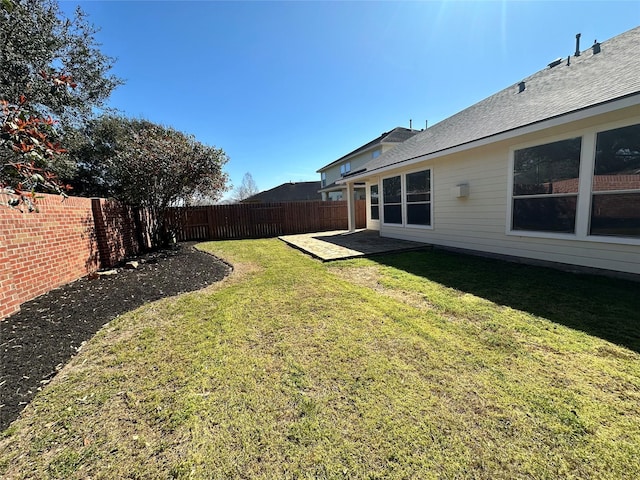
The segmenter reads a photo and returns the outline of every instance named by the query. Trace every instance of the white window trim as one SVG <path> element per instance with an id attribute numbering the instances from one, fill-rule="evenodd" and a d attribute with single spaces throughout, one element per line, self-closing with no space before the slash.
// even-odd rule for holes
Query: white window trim
<path id="1" fill-rule="evenodd" d="M 433 230 L 433 167 L 426 167 L 404 172 L 403 175 L 403 197 L 402 197 L 404 209 L 403 213 L 404 217 L 403 220 L 406 222 L 407 215 L 406 186 L 406 176 L 410 174 L 425 171 L 429 171 L 429 198 L 430 224 L 428 225 L 412 224 L 406 223 L 406 227 L 414 229 L 422 229 Z M 418 204 L 421 202 L 414 202 Z"/>
<path id="2" fill-rule="evenodd" d="M 509 150 L 506 220 L 505 234 L 509 236 L 526 237 L 548 239 L 575 240 L 587 242 L 632 245 L 640 245 L 640 238 L 589 235 L 591 212 L 593 176 L 595 161 L 596 139 L 599 132 L 630 126 L 640 123 L 640 117 L 635 119 L 613 122 L 571 132 L 512 146 Z M 515 151 L 522 149 L 569 139 L 581 137 L 581 151 L 578 192 L 577 199 L 575 233 L 560 233 L 512 230 L 513 190 Z"/>
<path id="3" fill-rule="evenodd" d="M 433 166 L 414 169 L 391 175 L 380 177 L 379 188 L 379 195 L 380 201 L 379 206 L 380 218 L 380 222 L 383 226 L 401 228 L 424 230 L 434 230 L 434 215 L 433 211 L 434 205 L 434 194 L 433 189 L 434 179 Z M 407 219 L 406 184 L 406 175 L 423 171 L 429 171 L 430 183 L 430 199 L 429 203 L 430 211 L 430 225 L 408 224 Z M 391 178 L 399 176 L 401 181 L 401 223 L 386 223 L 384 216 L 384 191 L 383 184 L 385 179 Z M 396 202 L 390 205 L 397 205 Z"/>
<path id="4" fill-rule="evenodd" d="M 368 201 L 367 204 L 367 208 L 368 220 L 371 222 L 377 222 L 378 224 L 381 222 L 382 214 L 381 188 L 381 184 L 377 182 L 373 182 L 366 185 L 366 194 L 365 196 Z M 371 211 L 374 205 L 372 202 L 371 187 L 377 186 L 378 190 L 378 201 L 377 205 L 378 209 L 378 218 L 376 219 L 372 218 Z"/>
<path id="5" fill-rule="evenodd" d="M 380 179 L 380 186 L 379 193 L 381 201 L 380 202 L 380 221 L 382 225 L 392 227 L 405 227 L 405 215 L 403 197 L 405 188 L 404 187 L 404 175 L 398 172 L 397 174 L 385 176 Z M 394 178 L 395 177 L 400 177 L 401 187 L 400 197 L 401 215 L 401 223 L 387 223 L 385 217 L 384 212 L 384 208 L 386 204 L 384 200 L 384 179 Z M 398 203 L 393 203 L 389 205 L 397 205 Z"/>

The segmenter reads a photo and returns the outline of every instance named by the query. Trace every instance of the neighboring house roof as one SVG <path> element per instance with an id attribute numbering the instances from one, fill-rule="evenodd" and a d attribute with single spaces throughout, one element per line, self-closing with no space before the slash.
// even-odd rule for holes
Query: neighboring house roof
<path id="1" fill-rule="evenodd" d="M 264 191 L 242 200 L 242 203 L 272 203 L 285 202 L 308 201 L 322 200 L 322 196 L 318 192 L 321 186 L 321 181 L 311 181 L 309 182 L 290 182 L 282 184 L 269 190 Z"/>
<path id="2" fill-rule="evenodd" d="M 358 148 L 334 161 L 317 170 L 317 174 L 324 170 L 341 162 L 345 161 L 349 158 L 373 148 L 379 145 L 392 143 L 395 144 L 403 142 L 420 132 L 419 130 L 410 129 L 402 127 L 397 127 L 389 131 L 382 133 L 379 137 Z"/>
<path id="3" fill-rule="evenodd" d="M 507 88 L 421 132 L 367 163 L 363 171 L 351 176 L 356 178 L 365 176 L 371 172 L 425 156 L 437 153 L 554 118 L 635 95 L 640 94 L 640 26 L 598 45 L 601 52 L 596 53 L 595 45 L 581 52 L 580 56 L 570 56 L 568 66 L 566 57 L 554 67 L 550 66 L 524 79 L 522 92 L 519 84 Z"/>

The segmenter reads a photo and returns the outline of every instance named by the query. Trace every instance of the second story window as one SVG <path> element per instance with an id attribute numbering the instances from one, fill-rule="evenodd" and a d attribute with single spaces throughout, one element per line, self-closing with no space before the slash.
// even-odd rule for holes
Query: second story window
<path id="1" fill-rule="evenodd" d="M 321 187 L 325 187 L 326 185 L 326 172 L 322 172 L 321 175 Z"/>
<path id="2" fill-rule="evenodd" d="M 371 158 L 374 159 L 380 156 L 381 152 L 381 150 L 379 149 L 375 150 L 371 153 Z"/>
<path id="3" fill-rule="evenodd" d="M 344 176 L 350 173 L 351 169 L 350 162 L 346 162 L 345 164 L 341 165 L 340 170 L 341 176 Z"/>

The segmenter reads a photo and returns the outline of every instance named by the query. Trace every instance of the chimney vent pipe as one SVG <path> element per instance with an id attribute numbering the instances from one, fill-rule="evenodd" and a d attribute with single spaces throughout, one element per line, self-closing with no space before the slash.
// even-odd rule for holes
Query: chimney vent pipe
<path id="1" fill-rule="evenodd" d="M 576 46 L 575 57 L 580 56 L 580 40 L 581 34 L 579 33 L 577 34 L 576 35 Z"/>
<path id="2" fill-rule="evenodd" d="M 594 55 L 599 53 L 601 52 L 600 43 L 597 42 L 597 40 L 595 40 L 593 45 L 592 47 L 593 53 Z"/>
<path id="3" fill-rule="evenodd" d="M 525 90 L 526 86 L 525 82 L 523 81 L 518 84 L 518 93 L 522 93 Z"/>

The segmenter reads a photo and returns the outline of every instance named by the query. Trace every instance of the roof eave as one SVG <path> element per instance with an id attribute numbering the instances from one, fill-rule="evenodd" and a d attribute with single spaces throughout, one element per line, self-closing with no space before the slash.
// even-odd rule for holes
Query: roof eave
<path id="1" fill-rule="evenodd" d="M 344 190 L 347 187 L 343 185 L 333 184 L 333 185 L 322 188 L 317 192 L 320 193 L 326 193 L 334 191 Z"/>
<path id="2" fill-rule="evenodd" d="M 363 180 L 372 175 L 376 175 L 426 161 L 430 161 L 443 156 L 461 152 L 486 145 L 554 127 L 621 109 L 640 105 L 640 91 L 626 96 L 593 105 L 518 127 L 465 143 L 446 148 L 429 154 L 410 158 L 345 178 L 337 180 L 336 183 L 341 185 Z"/>
<path id="3" fill-rule="evenodd" d="M 345 161 L 349 160 L 349 159 L 367 152 L 372 151 L 384 145 L 396 145 L 403 142 L 380 142 L 366 149 L 359 151 L 355 151 L 348 154 L 336 160 L 317 170 L 316 173 L 320 173 L 325 170 L 329 168 Z"/>

